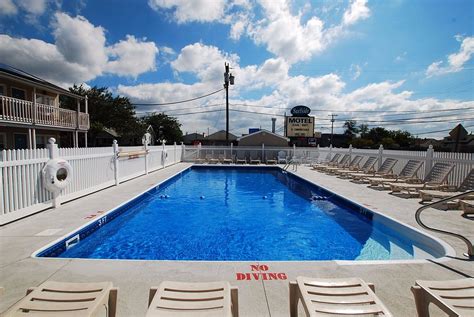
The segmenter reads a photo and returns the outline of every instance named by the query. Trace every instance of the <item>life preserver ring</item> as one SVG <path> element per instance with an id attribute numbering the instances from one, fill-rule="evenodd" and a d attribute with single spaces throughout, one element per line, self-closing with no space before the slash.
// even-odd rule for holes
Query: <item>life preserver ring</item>
<path id="1" fill-rule="evenodd" d="M 47 162 L 42 171 L 43 175 L 43 179 L 44 185 L 47 190 L 51 192 L 59 192 L 63 190 L 71 182 L 73 174 L 72 168 L 70 164 L 66 160 L 62 159 L 52 159 Z"/>

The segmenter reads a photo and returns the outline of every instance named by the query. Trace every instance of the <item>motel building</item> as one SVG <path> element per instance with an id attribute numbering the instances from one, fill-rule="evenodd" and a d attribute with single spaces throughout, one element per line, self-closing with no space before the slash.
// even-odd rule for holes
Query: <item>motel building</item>
<path id="1" fill-rule="evenodd" d="M 49 138 L 54 137 L 60 147 L 72 147 L 87 146 L 87 133 L 90 125 L 88 111 L 87 98 L 72 93 L 62 88 L 40 78 L 15 68 L 0 63 L 0 150 L 7 149 L 29 149 L 44 148 Z M 61 109 L 60 96 L 65 96 L 76 100 L 77 107 L 76 111 L 62 108 Z"/>

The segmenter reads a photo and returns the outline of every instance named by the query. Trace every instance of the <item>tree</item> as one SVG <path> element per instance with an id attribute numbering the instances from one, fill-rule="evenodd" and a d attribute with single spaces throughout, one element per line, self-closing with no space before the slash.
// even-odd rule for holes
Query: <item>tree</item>
<path id="1" fill-rule="evenodd" d="M 384 128 L 381 127 L 371 128 L 367 135 L 369 139 L 373 141 L 375 145 L 382 143 L 382 139 L 391 137 L 391 135 L 390 131 L 389 131 Z"/>
<path id="2" fill-rule="evenodd" d="M 110 128 L 116 131 L 120 136 L 120 142 L 124 145 L 130 145 L 141 144 L 141 139 L 146 129 L 142 122 L 136 117 L 135 108 L 127 97 L 117 96 L 113 96 L 111 92 L 105 87 L 93 87 L 89 89 L 75 85 L 68 89 L 75 94 L 88 97 L 88 109 L 91 128 L 89 131 L 89 139 L 94 140 L 98 134 L 105 128 Z M 61 101 L 63 107 L 73 110 L 77 109 L 76 101 L 72 98 L 65 97 Z M 92 141 L 90 144 L 94 144 Z"/>
<path id="3" fill-rule="evenodd" d="M 367 138 L 368 136 L 368 134 L 369 128 L 367 124 L 360 124 L 358 128 L 360 135 L 361 138 Z"/>
<path id="4" fill-rule="evenodd" d="M 349 120 L 345 122 L 343 126 L 345 128 L 344 135 L 345 135 L 350 139 L 352 140 L 356 135 L 358 133 L 357 122 L 353 120 Z"/>
<path id="5" fill-rule="evenodd" d="M 179 142 L 182 140 L 183 135 L 181 129 L 180 130 L 181 125 L 176 118 L 168 116 L 163 113 L 152 113 L 142 118 L 141 121 L 146 127 L 151 125 L 158 139 L 165 139 L 168 143 Z"/>

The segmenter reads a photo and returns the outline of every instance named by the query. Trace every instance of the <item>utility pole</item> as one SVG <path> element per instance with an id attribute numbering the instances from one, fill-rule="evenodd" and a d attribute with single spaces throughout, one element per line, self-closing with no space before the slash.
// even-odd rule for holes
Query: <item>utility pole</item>
<path id="1" fill-rule="evenodd" d="M 230 68 L 228 63 L 225 63 L 224 83 L 224 87 L 226 92 L 226 144 L 229 145 L 229 101 L 228 92 L 229 84 L 234 86 L 234 77 L 229 71 Z"/>
<path id="2" fill-rule="evenodd" d="M 333 126 L 335 121 L 335 117 L 339 116 L 335 114 L 332 114 L 328 116 L 331 116 L 331 131 L 330 146 L 332 146 L 333 138 Z"/>

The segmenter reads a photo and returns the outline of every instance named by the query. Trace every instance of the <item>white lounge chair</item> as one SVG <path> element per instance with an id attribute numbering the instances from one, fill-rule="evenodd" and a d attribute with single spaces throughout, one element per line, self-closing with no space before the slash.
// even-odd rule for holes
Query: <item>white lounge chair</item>
<path id="1" fill-rule="evenodd" d="M 357 155 L 353 157 L 353 159 L 344 166 L 332 167 L 327 167 L 324 171 L 329 174 L 335 174 L 340 171 L 345 170 L 358 170 L 359 168 L 360 161 L 361 161 L 363 157 L 359 155 Z"/>
<path id="2" fill-rule="evenodd" d="M 391 158 L 386 158 L 382 163 L 380 167 L 375 171 L 370 172 L 366 173 L 352 173 L 347 176 L 350 177 L 355 181 L 367 183 L 368 182 L 367 178 L 381 177 L 382 178 L 392 175 L 393 175 L 393 169 L 396 164 L 399 160 Z"/>
<path id="3" fill-rule="evenodd" d="M 420 197 L 421 199 L 420 203 L 431 201 L 435 198 L 446 198 L 457 195 L 461 194 L 469 190 L 474 190 L 474 170 L 473 168 L 463 181 L 458 187 L 447 187 L 442 190 L 419 190 Z"/>
<path id="4" fill-rule="evenodd" d="M 285 151 L 280 151 L 278 152 L 278 156 L 277 158 L 278 164 L 287 164 L 288 162 L 288 157 Z"/>
<path id="5" fill-rule="evenodd" d="M 364 163 L 360 169 L 342 169 L 338 171 L 335 171 L 335 174 L 342 178 L 350 178 L 349 176 L 350 174 L 359 173 L 368 173 L 374 170 L 375 163 L 378 161 L 377 157 L 371 156 L 367 158 L 367 159 Z"/>
<path id="6" fill-rule="evenodd" d="M 335 162 L 336 163 L 330 163 L 326 166 L 321 166 L 319 169 L 319 171 L 327 173 L 329 169 L 335 169 L 333 168 L 340 169 L 346 167 L 347 167 L 350 162 L 350 156 L 349 154 L 345 154 L 340 160 Z"/>
<path id="7" fill-rule="evenodd" d="M 464 279 L 441 281 L 425 281 L 417 280 L 415 284 L 411 289 L 414 295 L 417 312 L 419 317 L 430 317 L 429 304 L 433 303 L 451 317 L 458 316 L 474 316 L 474 278 L 466 278 Z"/>
<path id="8" fill-rule="evenodd" d="M 438 162 L 433 166 L 428 174 L 423 181 L 403 182 L 398 182 L 386 183 L 391 189 L 391 193 L 400 192 L 406 192 L 410 196 L 417 196 L 419 195 L 418 191 L 424 189 L 439 189 L 447 186 L 447 179 L 449 175 L 454 169 L 455 165 L 450 163 Z"/>
<path id="9" fill-rule="evenodd" d="M 8 317 L 19 316 L 70 316 L 107 316 L 112 317 L 116 315 L 117 295 L 118 289 L 113 287 L 111 282 L 87 283 L 70 283 L 47 281 L 36 287 L 28 289 L 26 296 L 14 305 L 6 312 L 2 316 Z"/>
<path id="10" fill-rule="evenodd" d="M 341 155 L 340 153 L 336 153 L 328 162 L 324 163 L 315 164 L 310 167 L 315 170 L 319 170 L 329 166 L 334 166 L 335 163 L 336 165 Z"/>
<path id="11" fill-rule="evenodd" d="M 298 302 L 300 299 L 307 316 L 329 316 L 360 315 L 393 316 L 374 292 L 374 285 L 365 283 L 362 279 L 356 278 L 328 279 L 302 277 L 297 277 L 297 282 L 290 282 L 289 289 L 290 313 L 290 317 L 296 317 L 298 314 Z"/>
<path id="12" fill-rule="evenodd" d="M 423 162 L 419 160 L 409 160 L 398 175 L 394 175 L 389 177 L 380 177 L 366 178 L 369 182 L 371 187 L 381 186 L 386 189 L 385 183 L 396 182 L 405 182 L 408 180 L 412 180 L 417 179 L 416 174 L 423 164 Z"/>
<path id="13" fill-rule="evenodd" d="M 149 298 L 149 305 L 146 317 L 159 316 L 163 317 L 194 316 L 198 317 L 202 316 L 211 317 L 216 316 L 235 317 L 239 317 L 238 300 L 238 288 L 230 286 L 228 282 L 189 283 L 183 282 L 174 282 L 166 281 L 161 283 L 159 287 L 154 287 L 150 289 Z"/>

